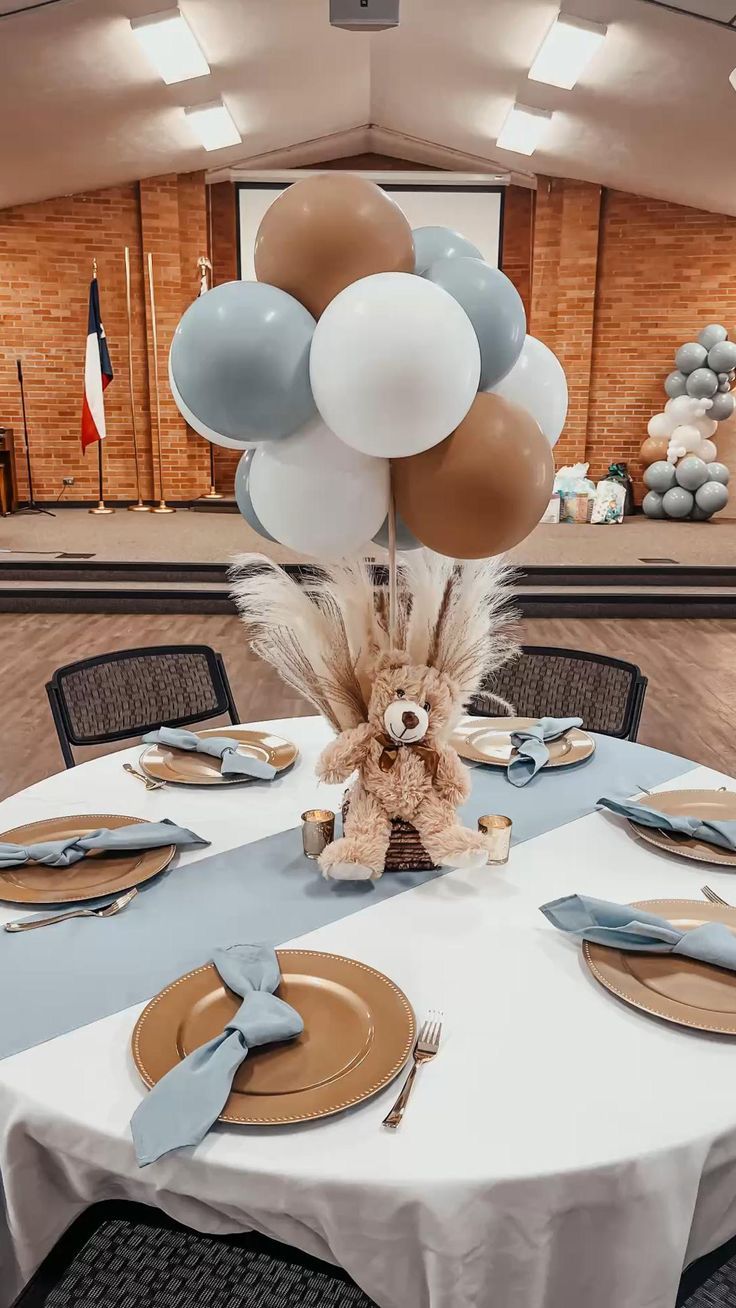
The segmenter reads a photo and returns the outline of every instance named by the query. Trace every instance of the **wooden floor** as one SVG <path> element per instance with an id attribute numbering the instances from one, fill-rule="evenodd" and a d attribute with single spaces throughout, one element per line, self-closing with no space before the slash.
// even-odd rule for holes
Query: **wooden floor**
<path id="1" fill-rule="evenodd" d="M 238 619 L 227 616 L 0 614 L 0 661 L 3 693 L 0 702 L 0 798 L 9 795 L 63 767 L 44 687 L 54 669 L 69 661 L 120 648 L 180 642 L 207 643 L 223 654 L 242 721 L 303 715 L 314 711 L 280 682 L 273 671 L 250 654 Z M 736 623 L 718 620 L 669 621 L 665 620 L 531 620 L 520 623 L 520 635 L 525 642 L 581 648 L 629 659 L 639 665 L 650 680 L 639 739 L 736 775 Z M 77 754 L 80 761 L 96 752 L 88 749 Z"/>

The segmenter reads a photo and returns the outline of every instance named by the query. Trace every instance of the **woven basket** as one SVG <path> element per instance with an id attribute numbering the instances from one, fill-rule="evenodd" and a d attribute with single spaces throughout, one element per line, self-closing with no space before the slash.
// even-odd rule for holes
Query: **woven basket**
<path id="1" fill-rule="evenodd" d="M 392 829 L 384 867 L 384 872 L 397 872 L 413 870 L 424 871 L 434 870 L 438 867 L 433 862 L 422 844 L 416 829 L 410 822 L 398 818 L 391 821 Z M 343 825 L 349 810 L 349 792 L 345 794 L 342 807 Z"/>

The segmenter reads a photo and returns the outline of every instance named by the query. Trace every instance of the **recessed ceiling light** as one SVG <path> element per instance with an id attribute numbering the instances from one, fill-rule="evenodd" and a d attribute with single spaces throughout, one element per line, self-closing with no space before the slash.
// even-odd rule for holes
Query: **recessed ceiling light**
<path id="1" fill-rule="evenodd" d="M 183 111 L 205 150 L 211 151 L 241 143 L 242 138 L 229 111 L 222 101 L 218 100 L 207 104 L 187 108 Z"/>
<path id="2" fill-rule="evenodd" d="M 548 129 L 552 116 L 551 111 L 541 110 L 515 103 L 509 112 L 497 140 L 497 144 L 500 148 L 526 155 L 531 155 L 541 142 Z"/>
<path id="3" fill-rule="evenodd" d="M 547 34 L 528 74 L 530 80 L 542 82 L 566 89 L 573 88 L 593 55 L 606 38 L 607 27 L 602 24 L 560 13 Z"/>
<path id="4" fill-rule="evenodd" d="M 191 29 L 177 6 L 140 18 L 130 20 L 133 32 L 150 61 L 165 83 L 170 84 L 210 74 L 210 67 Z"/>

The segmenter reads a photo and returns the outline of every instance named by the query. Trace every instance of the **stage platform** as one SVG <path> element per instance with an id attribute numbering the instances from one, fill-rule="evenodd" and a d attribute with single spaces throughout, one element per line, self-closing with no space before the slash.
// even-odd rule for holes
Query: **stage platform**
<path id="1" fill-rule="evenodd" d="M 310 562 L 258 538 L 238 515 L 224 504 L 220 511 L 182 508 L 172 515 L 139 514 L 120 509 L 110 516 L 95 516 L 84 509 L 59 506 L 54 517 L 21 513 L 0 520 L 0 611 L 224 612 L 231 611 L 226 574 L 231 559 L 240 552 L 259 551 L 291 567 Z M 537 616 L 663 616 L 736 617 L 736 519 L 723 519 L 701 524 L 652 521 L 637 515 L 616 526 L 542 524 L 510 555 L 519 568 L 517 594 L 522 613 Z"/>

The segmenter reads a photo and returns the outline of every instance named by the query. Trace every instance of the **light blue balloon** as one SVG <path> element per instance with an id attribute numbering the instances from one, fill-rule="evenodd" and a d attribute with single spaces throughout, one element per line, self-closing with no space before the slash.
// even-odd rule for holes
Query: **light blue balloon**
<path id="1" fill-rule="evenodd" d="M 237 505 L 242 516 L 258 535 L 271 542 L 278 543 L 275 538 L 267 531 L 260 521 L 253 507 L 249 487 L 250 468 L 256 451 L 252 448 L 245 451 L 239 462 L 235 476 L 234 488 Z"/>
<path id="2" fill-rule="evenodd" d="M 675 472 L 678 485 L 688 491 L 693 492 L 709 480 L 708 467 L 702 458 L 691 456 L 680 460 L 676 466 Z"/>
<path id="3" fill-rule="evenodd" d="M 428 226 L 414 229 L 413 233 L 415 252 L 415 273 L 424 276 L 432 264 L 441 259 L 464 257 L 483 259 L 482 252 L 458 232 L 442 226 Z"/>
<path id="4" fill-rule="evenodd" d="M 705 511 L 695 504 L 690 516 L 692 521 L 707 521 L 712 517 L 712 513 Z"/>
<path id="5" fill-rule="evenodd" d="M 727 339 L 728 334 L 727 330 L 724 326 L 717 324 L 710 324 L 701 331 L 697 338 L 697 342 L 708 351 L 715 345 Z"/>
<path id="6" fill-rule="evenodd" d="M 260 282 L 236 281 L 219 285 L 194 301 L 182 316 L 171 344 L 170 363 L 173 380 L 185 405 L 203 425 L 230 439 L 261 442 L 278 439 L 294 433 L 317 413 L 309 380 L 309 352 L 316 322 L 296 299 L 276 287 Z"/>
<path id="7" fill-rule="evenodd" d="M 725 340 L 712 346 L 708 355 L 708 366 L 716 372 L 728 372 L 736 366 L 736 343 Z"/>
<path id="8" fill-rule="evenodd" d="M 703 367 L 695 370 L 688 375 L 686 384 L 687 394 L 695 398 L 711 398 L 718 391 L 718 381 L 717 374 L 708 367 Z"/>
<path id="9" fill-rule="evenodd" d="M 663 505 L 663 496 L 654 490 L 650 490 L 644 498 L 642 502 L 642 508 L 644 513 L 648 518 L 657 519 L 662 519 L 666 517 Z"/>
<path id="10" fill-rule="evenodd" d="M 687 376 L 679 370 L 674 370 L 666 378 L 664 384 L 665 391 L 670 398 L 675 398 L 685 394 L 686 390 Z"/>
<path id="11" fill-rule="evenodd" d="M 521 297 L 506 274 L 479 259 L 459 256 L 436 261 L 428 270 L 426 278 L 446 291 L 458 302 L 468 315 L 479 341 L 481 358 L 480 391 L 488 391 L 506 376 L 519 358 L 526 338 L 526 315 Z"/>
<path id="12" fill-rule="evenodd" d="M 721 462 L 716 462 L 707 465 L 710 480 L 718 482 L 724 485 L 728 485 L 730 478 L 730 472 L 728 467 Z"/>
<path id="13" fill-rule="evenodd" d="M 422 543 L 415 536 L 397 513 L 396 518 L 396 551 L 409 551 L 423 548 Z M 389 545 L 388 534 L 388 516 L 380 529 L 373 538 L 373 542 L 388 550 Z"/>
<path id="14" fill-rule="evenodd" d="M 725 421 L 731 417 L 736 406 L 736 401 L 733 394 L 717 393 L 713 398 L 711 407 L 706 416 L 717 422 Z"/>
<path id="15" fill-rule="evenodd" d="M 695 497 L 697 506 L 703 511 L 709 514 L 717 513 L 724 508 L 728 502 L 729 496 L 727 486 L 717 481 L 708 481 L 697 490 Z"/>
<path id="16" fill-rule="evenodd" d="M 704 366 L 707 358 L 707 350 L 697 342 L 689 342 L 682 345 L 675 354 L 675 363 L 677 369 L 687 375 Z"/>
<path id="17" fill-rule="evenodd" d="M 657 460 L 646 468 L 643 479 L 646 486 L 660 496 L 677 484 L 674 466 L 665 460 Z"/>
<path id="18" fill-rule="evenodd" d="M 675 519 L 681 519 L 687 517 L 692 510 L 695 501 L 692 493 L 680 487 L 676 486 L 664 494 L 662 501 L 663 508 L 666 516 Z"/>

